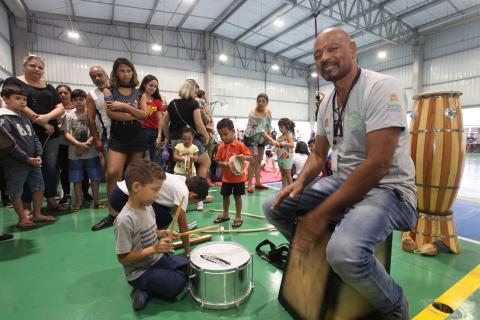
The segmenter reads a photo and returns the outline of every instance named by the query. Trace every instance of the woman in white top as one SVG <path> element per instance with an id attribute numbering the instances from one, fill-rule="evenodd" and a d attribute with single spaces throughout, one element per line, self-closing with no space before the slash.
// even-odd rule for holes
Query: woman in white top
<path id="1" fill-rule="evenodd" d="M 294 158 L 293 156 L 292 174 L 293 180 L 296 180 L 298 176 L 301 172 L 302 171 L 307 160 L 310 154 L 308 146 L 305 142 L 301 141 L 300 141 L 296 143 Z"/>

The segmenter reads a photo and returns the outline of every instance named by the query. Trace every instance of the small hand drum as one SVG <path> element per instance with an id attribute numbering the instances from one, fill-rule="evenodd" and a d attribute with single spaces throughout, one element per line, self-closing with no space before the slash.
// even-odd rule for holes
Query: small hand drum
<path id="1" fill-rule="evenodd" d="M 229 162 L 229 166 L 231 170 L 234 175 L 239 176 L 243 174 L 245 163 L 244 161 L 240 159 L 240 155 L 234 155 L 230 157 Z"/>

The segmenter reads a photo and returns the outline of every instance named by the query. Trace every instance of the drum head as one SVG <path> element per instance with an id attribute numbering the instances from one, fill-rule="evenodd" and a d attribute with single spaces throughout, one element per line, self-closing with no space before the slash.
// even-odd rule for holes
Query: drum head
<path id="1" fill-rule="evenodd" d="M 249 251 L 243 246 L 239 244 L 231 242 L 216 241 L 205 244 L 194 249 L 191 253 L 190 260 L 194 265 L 203 270 L 224 270 L 235 269 L 244 265 L 250 260 L 251 256 Z"/>
<path id="2" fill-rule="evenodd" d="M 243 172 L 244 166 L 244 162 L 239 159 L 238 156 L 233 156 L 229 159 L 229 163 L 232 173 L 235 175 L 241 175 Z"/>
<path id="3" fill-rule="evenodd" d="M 414 98 L 415 100 L 423 98 L 438 97 L 448 97 L 446 98 L 453 97 L 459 97 L 463 93 L 459 91 L 433 91 L 431 92 L 426 92 L 415 95 Z"/>

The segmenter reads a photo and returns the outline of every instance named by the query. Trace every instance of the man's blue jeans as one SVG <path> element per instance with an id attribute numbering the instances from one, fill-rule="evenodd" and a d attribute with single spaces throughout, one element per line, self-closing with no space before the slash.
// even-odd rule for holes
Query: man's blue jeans
<path id="1" fill-rule="evenodd" d="M 392 230 L 411 230 L 416 222 L 416 211 L 410 204 L 405 201 L 393 190 L 381 187 L 371 189 L 359 202 L 345 210 L 342 216 L 334 218 L 338 222 L 326 249 L 326 257 L 333 270 L 346 282 L 350 284 L 375 307 L 382 312 L 389 313 L 402 305 L 403 295 L 401 287 L 393 281 L 383 266 L 373 255 L 375 245 L 385 240 Z M 342 182 L 334 177 L 330 176 L 323 178 L 317 178 L 305 186 L 302 192 L 296 199 L 286 198 L 275 211 L 270 209 L 278 195 L 272 195 L 263 203 L 263 209 L 267 220 L 277 228 L 290 241 L 296 226 L 297 216 L 311 211 L 341 186 Z"/>

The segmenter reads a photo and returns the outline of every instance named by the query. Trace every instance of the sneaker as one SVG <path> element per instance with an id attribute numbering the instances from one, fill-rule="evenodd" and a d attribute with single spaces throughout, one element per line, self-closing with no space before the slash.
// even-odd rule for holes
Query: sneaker
<path id="1" fill-rule="evenodd" d="M 4 207 L 7 208 L 13 208 L 13 206 L 10 201 L 5 201 L 4 203 Z"/>
<path id="2" fill-rule="evenodd" d="M 84 202 L 88 203 L 93 201 L 93 197 L 88 193 L 85 193 L 83 196 L 83 202 Z"/>
<path id="3" fill-rule="evenodd" d="M 71 195 L 65 194 L 67 195 L 65 195 L 60 199 L 58 203 L 61 205 L 68 204 L 71 202 Z"/>
<path id="4" fill-rule="evenodd" d="M 203 201 L 201 201 L 197 203 L 197 211 L 202 211 L 204 210 L 204 206 Z"/>
<path id="5" fill-rule="evenodd" d="M 113 226 L 113 222 L 115 221 L 115 217 L 109 215 L 103 219 L 99 222 L 93 226 L 92 226 L 91 230 L 93 231 L 97 231 Z"/>
<path id="6" fill-rule="evenodd" d="M 138 311 L 143 309 L 147 303 L 149 299 L 149 295 L 146 291 L 139 289 L 135 289 L 132 299 L 132 306 L 135 311 Z"/>

